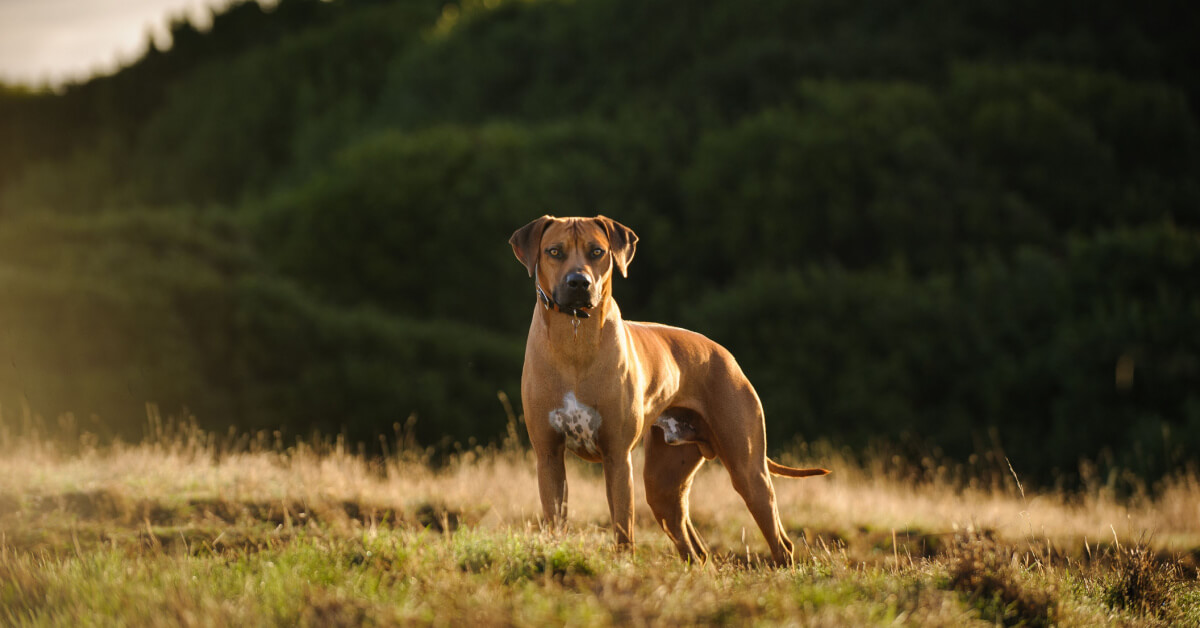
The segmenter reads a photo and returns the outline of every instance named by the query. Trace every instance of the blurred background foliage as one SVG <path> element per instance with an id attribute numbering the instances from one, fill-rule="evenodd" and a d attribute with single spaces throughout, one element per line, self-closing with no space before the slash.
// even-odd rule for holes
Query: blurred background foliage
<path id="1" fill-rule="evenodd" d="M 533 289 L 505 242 L 512 231 L 536 216 L 605 213 L 634 228 L 642 240 L 630 277 L 615 288 L 627 317 L 682 324 L 729 346 L 758 388 L 775 449 L 799 439 L 827 439 L 859 448 L 888 442 L 918 456 L 933 451 L 956 459 L 1002 450 L 1023 473 L 1043 482 L 1073 482 L 1082 458 L 1154 478 L 1196 462 L 1200 444 L 1200 80 L 1200 11 L 1186 3 L 946 1 L 704 0 L 679 4 L 618 0 L 533 1 L 283 0 L 271 8 L 236 2 L 202 32 L 184 20 L 172 24 L 172 44 L 113 74 L 51 92 L 8 86 L 0 90 L 0 403 L 4 414 L 73 412 L 102 436 L 136 435 L 146 401 L 194 412 L 204 426 L 337 431 L 367 442 L 416 414 L 416 436 L 427 445 L 495 439 L 506 425 L 497 390 L 516 398 Z"/>

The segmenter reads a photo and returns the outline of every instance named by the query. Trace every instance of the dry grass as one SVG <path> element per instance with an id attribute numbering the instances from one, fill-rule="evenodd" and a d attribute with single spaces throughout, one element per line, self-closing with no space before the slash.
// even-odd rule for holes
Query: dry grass
<path id="1" fill-rule="evenodd" d="M 915 478 L 880 465 L 857 466 L 829 451 L 806 461 L 835 469 L 829 478 L 775 481 L 784 522 L 797 543 L 798 564 L 793 570 L 765 568 L 765 543 L 720 466 L 706 465 L 693 488 L 693 518 L 719 556 L 705 569 L 681 565 L 639 496 L 637 551 L 621 554 L 612 549 L 604 487 L 596 466 L 569 464 L 571 530 L 555 535 L 539 532 L 536 478 L 530 455 L 518 447 L 464 452 L 437 467 L 411 447 L 384 460 L 368 460 L 335 443 L 285 446 L 269 436 L 224 440 L 189 428 L 157 431 L 143 444 L 97 447 L 88 441 L 67 443 L 0 435 L 0 623 L 37 625 L 71 623 L 226 625 L 233 623 L 337 625 L 384 624 L 709 624 L 734 623 L 854 625 L 895 622 L 920 625 L 1087 625 L 1114 622 L 1130 625 L 1200 625 L 1197 561 L 1200 547 L 1200 479 L 1190 474 L 1167 481 L 1154 492 L 1122 501 L 1103 491 L 1024 493 L 1000 473 L 983 482 L 938 471 Z"/>

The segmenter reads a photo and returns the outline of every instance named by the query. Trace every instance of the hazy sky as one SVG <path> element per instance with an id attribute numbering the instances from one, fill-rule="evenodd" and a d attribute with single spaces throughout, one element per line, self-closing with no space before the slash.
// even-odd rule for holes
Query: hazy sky
<path id="1" fill-rule="evenodd" d="M 134 59 L 144 50 L 151 32 L 162 45 L 168 42 L 166 26 L 170 17 L 187 14 L 198 24 L 208 24 L 209 7 L 229 5 L 231 0 L 0 0 L 0 81 L 30 84 L 60 83 L 73 78 L 82 78 L 99 71 L 109 72 Z"/>

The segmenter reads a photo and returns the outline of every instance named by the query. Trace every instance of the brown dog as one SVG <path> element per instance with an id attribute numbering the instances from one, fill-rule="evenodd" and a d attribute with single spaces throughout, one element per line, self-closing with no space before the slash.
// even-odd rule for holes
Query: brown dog
<path id="1" fill-rule="evenodd" d="M 826 469 L 796 469 L 778 464 L 766 457 L 763 411 L 758 397 L 729 351 L 700 334 L 669 326 L 624 321 L 611 293 L 613 270 L 625 276 L 639 238 L 628 228 L 608 218 L 559 218 L 544 216 L 517 230 L 509 240 L 515 254 L 534 278 L 537 299 L 527 342 L 522 381 L 522 398 L 525 421 L 536 456 L 541 501 L 546 522 L 554 528 L 565 522 L 567 495 L 564 448 L 586 460 L 603 464 L 608 500 L 618 545 L 632 546 L 634 515 L 631 451 L 641 438 L 645 443 L 644 479 L 647 499 L 654 514 L 685 560 L 705 562 L 709 550 L 689 519 L 688 498 L 692 478 L 704 459 L 720 458 L 765 537 L 777 564 L 791 564 L 793 546 L 780 522 L 770 473 L 794 478 L 827 474 Z"/>

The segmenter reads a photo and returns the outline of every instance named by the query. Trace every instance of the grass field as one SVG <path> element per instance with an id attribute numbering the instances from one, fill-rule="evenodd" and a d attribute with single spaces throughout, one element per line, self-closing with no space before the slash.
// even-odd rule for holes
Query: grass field
<path id="1" fill-rule="evenodd" d="M 596 466 L 569 464 L 571 528 L 559 534 L 541 532 L 533 461 L 519 446 L 465 451 L 440 465 L 431 465 L 420 451 L 400 445 L 385 459 L 367 459 L 331 442 L 285 445 L 269 435 L 221 437 L 191 429 L 155 429 L 143 444 L 96 447 L 88 437 L 57 440 L 0 430 L 0 625 L 601 625 L 1048 625 L 1200 625 L 1200 476 L 1183 475 L 1121 501 L 1100 485 L 1083 493 L 1022 491 L 1018 470 L 986 473 L 942 468 L 933 462 L 906 472 L 887 459 L 862 466 L 832 451 L 804 453 L 784 460 L 833 468 L 826 478 L 775 481 L 784 523 L 797 546 L 795 568 L 768 567 L 765 543 L 719 465 L 706 465 L 693 486 L 692 517 L 718 556 L 706 566 L 682 565 L 665 535 L 655 528 L 639 491 L 637 550 L 624 554 L 613 549 L 602 480 Z"/>

